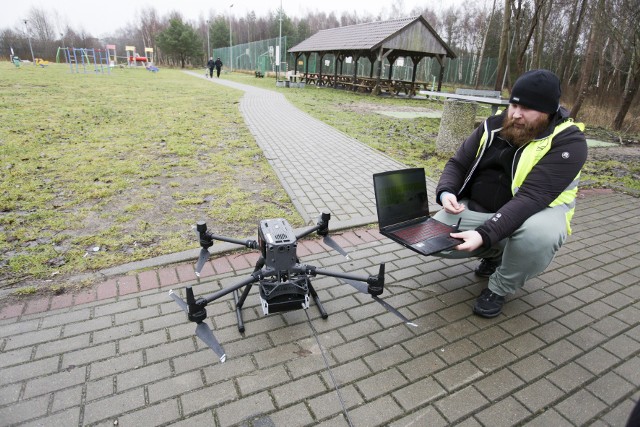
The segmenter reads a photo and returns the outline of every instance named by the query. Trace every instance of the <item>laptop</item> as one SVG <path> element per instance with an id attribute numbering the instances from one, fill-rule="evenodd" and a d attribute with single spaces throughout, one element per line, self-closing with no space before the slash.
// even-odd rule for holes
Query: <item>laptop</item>
<path id="1" fill-rule="evenodd" d="M 447 225 L 429 216 L 429 207 L 424 168 L 411 168 L 374 174 L 373 177 L 379 228 L 381 234 L 406 247 L 423 255 L 430 255 L 434 253 L 449 249 L 460 244 L 463 240 L 450 237 L 450 233 L 458 231 L 460 221 L 455 225 Z"/>

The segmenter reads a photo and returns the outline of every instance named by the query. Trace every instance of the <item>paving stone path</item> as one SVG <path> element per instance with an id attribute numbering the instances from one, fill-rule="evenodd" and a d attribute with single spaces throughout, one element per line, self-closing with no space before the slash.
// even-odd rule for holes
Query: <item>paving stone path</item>
<path id="1" fill-rule="evenodd" d="M 347 426 L 345 411 L 354 426 L 583 426 L 623 426 L 640 394 L 640 257 L 638 253 L 640 200 L 623 194 L 594 190 L 580 192 L 572 236 L 546 271 L 509 299 L 501 316 L 488 320 L 471 315 L 472 302 L 487 282 L 472 275 L 474 261 L 455 261 L 419 256 L 380 236 L 373 228 L 352 228 L 335 236 L 352 254 L 349 262 L 312 238 L 299 241 L 298 254 L 305 263 L 364 275 L 376 273 L 378 262 L 387 263 L 387 287 L 382 297 L 418 325 L 415 329 L 404 324 L 374 301 L 330 277 L 312 280 L 330 316 L 323 320 L 313 304 L 307 312 L 320 342 L 319 347 L 303 310 L 263 316 L 255 288 L 244 306 L 246 333 L 239 334 L 230 295 L 208 305 L 209 322 L 228 354 L 224 364 L 193 335 L 195 327 L 167 294 L 170 288 L 184 296 L 184 286 L 193 285 L 197 296 L 214 292 L 249 274 L 257 258 L 254 252 L 222 253 L 207 263 L 200 279 L 193 274 L 193 262 L 182 262 L 116 275 L 81 293 L 32 298 L 0 308 L 0 425 L 32 426 Z M 297 145 L 273 136 L 270 142 L 261 141 L 247 107 L 270 109 L 252 96 L 240 104 L 259 143 L 269 153 L 294 150 Z M 356 223 L 373 215 L 366 196 L 356 212 L 339 211 L 339 221 Z M 291 110 L 300 127 L 322 126 Z M 312 196 L 300 194 L 296 207 L 311 205 Z M 372 170 L 361 169 L 361 187 L 366 187 Z M 369 149 L 342 136 L 347 143 L 370 155 Z M 332 377 L 339 387 L 347 411 L 342 408 Z M 293 192 L 296 180 L 283 176 Z M 286 155 L 269 156 L 274 164 Z M 332 375 L 326 370 L 323 357 L 327 358 Z M 328 194 L 333 184 L 327 179 Z"/>

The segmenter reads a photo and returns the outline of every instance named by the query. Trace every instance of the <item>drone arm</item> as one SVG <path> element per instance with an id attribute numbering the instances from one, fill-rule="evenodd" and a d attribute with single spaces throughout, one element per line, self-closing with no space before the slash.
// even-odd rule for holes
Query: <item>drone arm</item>
<path id="1" fill-rule="evenodd" d="M 206 234 L 208 239 L 222 241 L 226 242 L 240 245 L 244 246 L 249 249 L 258 249 L 258 244 L 256 240 L 243 240 L 231 238 L 223 236 L 215 235 L 211 233 L 207 232 Z"/>
<path id="2" fill-rule="evenodd" d="M 316 231 L 317 231 L 320 236 L 326 236 L 328 233 L 328 227 L 329 221 L 331 216 L 329 212 L 321 212 L 321 214 L 316 225 L 296 236 L 297 240 L 298 239 L 302 238 Z"/>
<path id="3" fill-rule="evenodd" d="M 241 240 L 213 234 L 207 231 L 207 224 L 203 221 L 199 221 L 196 226 L 196 229 L 199 235 L 200 243 L 201 246 L 206 249 L 213 245 L 213 241 L 216 240 L 241 245 L 246 247 L 250 249 L 254 249 L 258 248 L 258 243 L 254 240 Z"/>
<path id="4" fill-rule="evenodd" d="M 382 294 L 384 289 L 384 285 L 385 263 L 380 264 L 378 275 L 371 275 L 367 277 L 346 273 L 330 271 L 325 269 L 317 268 L 315 266 L 305 265 L 301 266 L 305 273 L 312 276 L 322 275 L 367 283 L 368 287 L 367 292 L 372 295 L 375 296 Z"/>
<path id="5" fill-rule="evenodd" d="M 229 287 L 216 292 L 207 296 L 200 298 L 205 301 L 205 305 L 226 295 L 247 285 L 252 284 L 259 281 L 265 276 L 264 272 L 260 271 L 256 271 L 245 279 Z"/>
<path id="6" fill-rule="evenodd" d="M 307 273 L 313 276 L 317 275 L 321 275 L 339 278 L 354 280 L 362 282 L 368 282 L 369 279 L 374 276 L 365 277 L 360 275 L 331 271 L 324 269 L 306 265 L 305 267 L 308 268 Z"/>

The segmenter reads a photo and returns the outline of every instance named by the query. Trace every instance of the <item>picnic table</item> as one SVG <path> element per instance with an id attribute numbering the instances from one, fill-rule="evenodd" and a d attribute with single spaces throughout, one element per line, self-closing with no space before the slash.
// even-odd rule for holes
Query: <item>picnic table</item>
<path id="1" fill-rule="evenodd" d="M 300 81 L 304 81 L 307 84 L 313 84 L 319 86 L 327 86 L 340 87 L 357 92 L 373 92 L 377 91 L 387 93 L 392 96 L 400 95 L 402 92 L 408 96 L 415 96 L 420 88 L 428 89 L 432 83 L 419 81 L 413 82 L 396 79 L 379 79 L 374 77 L 370 77 L 347 75 L 321 74 L 315 73 L 306 73 L 300 76 Z"/>

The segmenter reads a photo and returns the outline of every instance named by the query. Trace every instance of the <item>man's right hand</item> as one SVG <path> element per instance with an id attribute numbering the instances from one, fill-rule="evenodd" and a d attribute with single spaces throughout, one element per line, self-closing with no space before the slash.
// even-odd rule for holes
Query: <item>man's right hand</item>
<path id="1" fill-rule="evenodd" d="M 451 193 L 447 193 L 442 196 L 441 202 L 444 209 L 447 213 L 456 215 L 460 213 L 465 210 L 465 205 L 461 203 L 458 203 L 457 197 Z"/>

